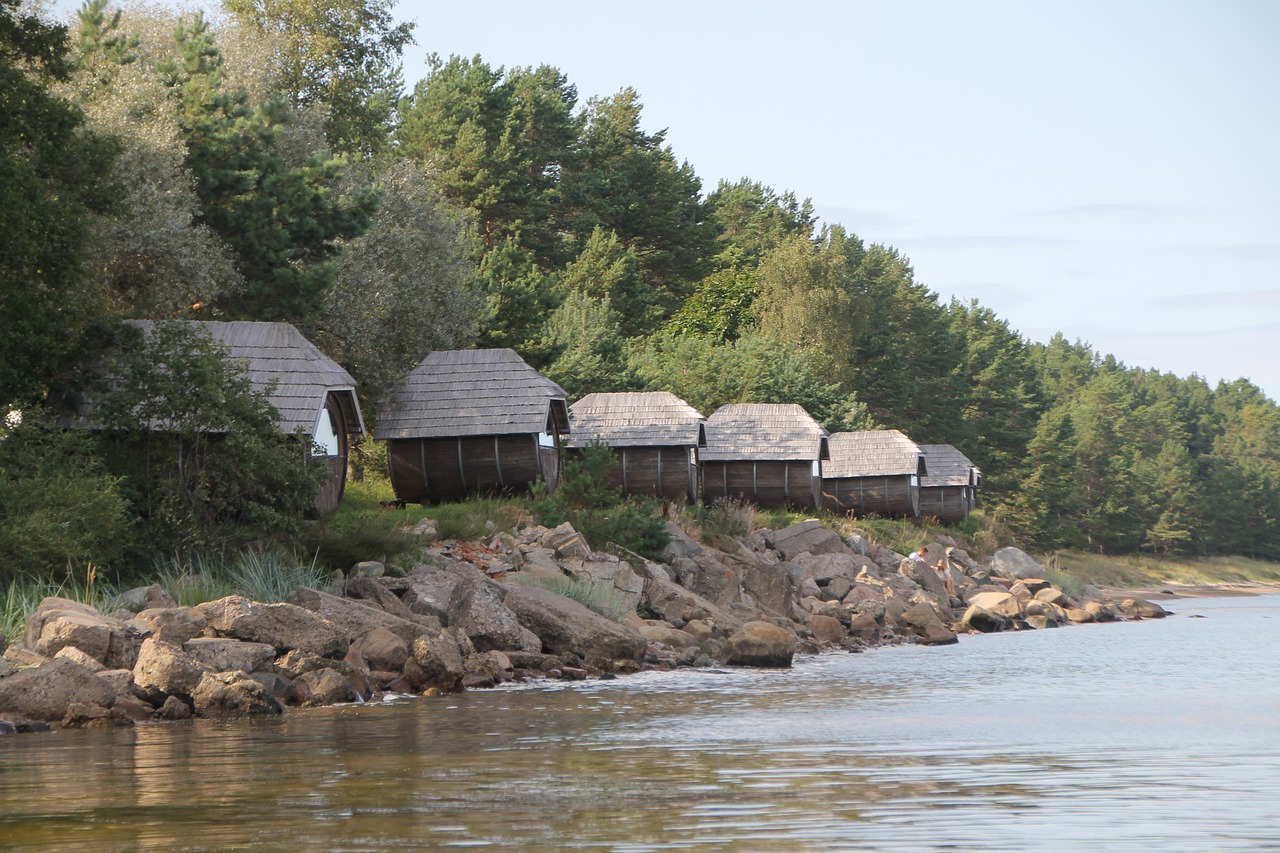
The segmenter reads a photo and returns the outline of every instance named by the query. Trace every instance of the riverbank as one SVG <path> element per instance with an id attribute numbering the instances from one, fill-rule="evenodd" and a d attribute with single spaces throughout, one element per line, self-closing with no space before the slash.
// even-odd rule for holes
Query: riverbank
<path id="1" fill-rule="evenodd" d="M 813 519 L 778 530 L 759 530 L 715 548 L 670 525 L 671 541 L 657 561 L 618 549 L 595 551 L 573 527 L 531 527 L 477 541 L 437 540 L 428 525 L 418 529 L 424 543 L 415 565 L 403 571 L 377 562 L 358 563 L 325 590 L 298 588 L 283 603 L 267 604 L 236 596 L 180 608 L 157 587 L 135 590 L 105 612 L 63 599 L 47 599 L 30 618 L 22 640 L 6 650 L 0 666 L 0 715 L 11 729 L 123 725 L 188 717 L 277 716 L 287 707 L 312 707 L 374 698 L 385 693 L 429 693 L 478 689 L 529 678 L 586 679 L 639 671 L 720 666 L 789 667 L 795 655 L 906 643 L 952 645 L 960 634 L 1053 628 L 1074 623 L 1163 617 L 1167 611 L 1144 596 L 1112 595 L 1088 585 L 1069 593 L 1045 579 L 1046 568 L 1016 548 L 999 549 L 988 561 L 975 561 L 944 536 L 922 548 L 924 561 L 910 559 L 855 534 L 844 537 Z M 955 589 L 949 590 L 932 565 L 949 563 Z"/>

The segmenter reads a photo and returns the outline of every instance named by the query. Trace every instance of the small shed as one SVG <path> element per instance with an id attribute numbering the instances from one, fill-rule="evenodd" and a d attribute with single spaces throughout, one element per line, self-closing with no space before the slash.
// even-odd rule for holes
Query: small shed
<path id="1" fill-rule="evenodd" d="M 829 437 L 830 461 L 823 466 L 822 483 L 824 505 L 833 512 L 850 514 L 859 517 L 874 515 L 886 517 L 915 517 L 919 512 L 920 480 L 926 473 L 925 457 L 919 446 L 898 430 L 874 430 L 835 433 Z"/>
<path id="2" fill-rule="evenodd" d="M 277 423 L 282 434 L 307 436 L 316 446 L 315 455 L 323 452 L 331 475 L 314 502 L 316 511 L 323 514 L 336 509 L 344 492 L 350 443 L 365 434 L 365 426 L 355 390 L 355 381 L 349 373 L 310 342 L 293 325 L 282 322 L 233 321 L 165 321 L 181 322 L 204 332 L 216 343 L 226 349 L 230 360 L 239 362 L 255 389 L 266 393 L 277 414 Z M 126 321 L 149 336 L 156 324 L 153 320 Z"/>
<path id="3" fill-rule="evenodd" d="M 976 505 L 976 493 L 981 484 L 981 472 L 965 455 L 951 445 L 939 444 L 920 445 L 924 454 L 928 474 L 921 479 L 920 498 L 920 515 L 934 517 L 945 523 L 962 522 Z"/>
<path id="4" fill-rule="evenodd" d="M 597 441 L 612 449 L 620 464 L 611 472 L 610 482 L 621 489 L 624 496 L 647 495 L 676 500 L 696 500 L 698 495 L 698 452 L 706 443 L 704 416 L 680 398 L 669 392 L 590 393 L 569 407 L 573 431 L 568 443 L 570 449 L 579 450 Z"/>
<path id="5" fill-rule="evenodd" d="M 390 475 L 397 498 L 419 504 L 460 499 L 472 493 L 505 493 L 528 490 L 538 478 L 553 488 L 559 483 L 562 464 L 561 437 L 571 431 L 565 391 L 538 372 L 510 348 L 440 351 L 431 353 L 389 392 L 378 408 L 375 438 L 387 441 Z"/>
<path id="6" fill-rule="evenodd" d="M 802 506 L 819 507 L 823 460 L 829 458 L 826 430 L 798 404 L 731 404 L 721 407 L 706 422 L 707 445 L 701 454 L 703 499 L 708 502 L 718 498 L 738 499 L 769 507 Z"/>

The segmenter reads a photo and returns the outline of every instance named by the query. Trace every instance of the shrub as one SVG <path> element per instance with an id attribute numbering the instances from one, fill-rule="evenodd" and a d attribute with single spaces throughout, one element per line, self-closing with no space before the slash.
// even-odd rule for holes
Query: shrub
<path id="1" fill-rule="evenodd" d="M 158 563 L 156 572 L 159 585 L 181 606 L 191 606 L 237 593 L 252 600 L 267 603 L 283 601 L 297 587 L 323 588 L 329 584 L 333 574 L 314 560 L 307 562 L 277 551 L 245 549 L 237 552 L 196 552 L 184 557 L 173 557 Z"/>
<path id="2" fill-rule="evenodd" d="M 717 498 L 710 505 L 696 504 L 683 509 L 677 516 L 684 522 L 683 527 L 704 543 L 717 547 L 735 539 L 748 535 L 754 528 L 756 509 L 753 504 L 735 499 Z"/>
<path id="3" fill-rule="evenodd" d="M 22 424 L 0 430 L 0 583 L 16 581 L 20 573 L 39 581 L 53 581 L 65 573 L 92 564 L 109 565 L 120 556 L 132 532 L 118 481 L 94 455 L 91 437 L 83 433 L 55 428 L 37 412 L 27 412 Z"/>

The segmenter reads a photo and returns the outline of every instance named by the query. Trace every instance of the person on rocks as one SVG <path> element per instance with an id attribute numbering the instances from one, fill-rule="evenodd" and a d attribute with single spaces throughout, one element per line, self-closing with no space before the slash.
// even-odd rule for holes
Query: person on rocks
<path id="1" fill-rule="evenodd" d="M 953 575 L 947 559 L 940 559 L 935 563 L 933 567 L 938 577 L 944 584 L 950 597 L 955 598 L 955 591 Z"/>
<path id="2" fill-rule="evenodd" d="M 926 562 L 927 552 L 927 546 L 921 545 L 918 550 L 910 554 L 909 559 L 913 562 L 918 563 L 922 563 Z"/>

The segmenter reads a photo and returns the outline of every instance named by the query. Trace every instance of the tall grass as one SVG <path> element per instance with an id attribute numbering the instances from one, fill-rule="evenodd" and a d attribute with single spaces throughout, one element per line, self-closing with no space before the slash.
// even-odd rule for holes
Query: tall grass
<path id="1" fill-rule="evenodd" d="M 256 601 L 271 603 L 282 601 L 297 587 L 324 588 L 330 581 L 333 573 L 313 560 L 304 562 L 276 552 L 247 550 L 231 554 L 219 553 L 200 553 L 167 559 L 157 566 L 157 583 L 181 606 L 191 606 L 235 594 L 239 594 Z"/>
<path id="2" fill-rule="evenodd" d="M 581 580 L 566 575 L 561 577 L 525 572 L 517 572 L 510 576 L 516 582 L 528 586 L 543 588 L 578 602 L 594 612 L 612 621 L 620 623 L 631 609 L 627 606 L 625 598 L 612 587 Z"/>
<path id="3" fill-rule="evenodd" d="M 66 576 L 59 582 L 31 577 L 15 579 L 9 583 L 0 602 L 0 631 L 8 642 L 14 642 L 24 635 L 27 622 L 42 600 L 48 597 L 58 597 L 77 601 L 96 607 L 116 593 L 114 586 L 99 579 L 96 567 L 90 562 L 81 571 L 82 575 L 68 566 Z"/>

